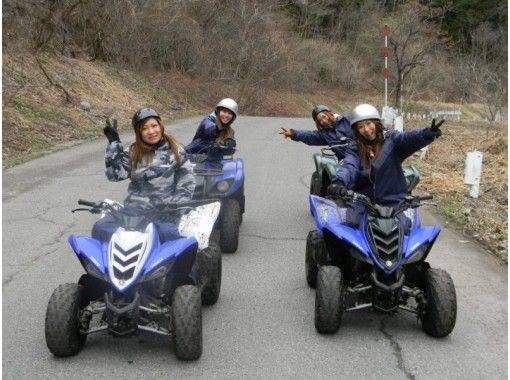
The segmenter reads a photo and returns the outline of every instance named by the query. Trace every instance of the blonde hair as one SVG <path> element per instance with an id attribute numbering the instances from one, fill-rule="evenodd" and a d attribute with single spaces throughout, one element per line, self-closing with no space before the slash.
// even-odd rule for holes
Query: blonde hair
<path id="1" fill-rule="evenodd" d="M 132 170 L 136 170 L 137 167 L 143 158 L 146 157 L 149 164 L 152 163 L 154 156 L 154 146 L 148 144 L 144 142 L 141 136 L 141 122 L 135 127 L 135 141 L 130 147 L 129 151 L 129 155 L 132 161 Z M 164 133 L 164 126 L 159 118 L 154 117 L 161 129 L 162 136 L 167 140 L 170 146 L 178 165 L 180 165 L 180 159 L 179 154 L 178 143 L 176 139 L 172 136 Z"/>
<path id="2" fill-rule="evenodd" d="M 222 126 L 224 127 L 220 130 L 219 135 L 215 140 L 214 142 L 217 143 L 221 143 L 227 138 L 233 138 L 234 134 L 234 131 L 230 125 L 226 126 Z M 215 123 L 219 127 L 223 125 L 222 124 L 219 118 L 217 115 Z M 230 124 L 234 121 L 232 119 L 232 121 Z"/>

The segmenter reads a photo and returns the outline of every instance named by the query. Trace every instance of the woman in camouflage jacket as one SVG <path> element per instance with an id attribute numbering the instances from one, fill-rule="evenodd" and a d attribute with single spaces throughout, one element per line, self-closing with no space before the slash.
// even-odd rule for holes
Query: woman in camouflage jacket
<path id="1" fill-rule="evenodd" d="M 103 130 L 108 140 L 105 157 L 106 175 L 110 181 L 121 181 L 129 178 L 131 181 L 128 187 L 128 195 L 124 202 L 124 206 L 145 209 L 157 208 L 166 204 L 172 204 L 190 201 L 196 184 L 192 171 L 192 167 L 187 158 L 184 150 L 171 135 L 164 133 L 164 128 L 159 115 L 156 111 L 150 108 L 142 108 L 133 115 L 132 123 L 136 137 L 135 141 L 126 151 L 120 141 L 115 120 L 113 127 L 107 120 L 107 125 Z M 115 221 L 107 215 L 96 223 L 93 228 L 92 235 L 103 240 L 108 240 L 117 227 Z M 171 240 L 179 237 L 175 223 L 155 221 L 156 227 L 159 233 L 161 241 Z"/>

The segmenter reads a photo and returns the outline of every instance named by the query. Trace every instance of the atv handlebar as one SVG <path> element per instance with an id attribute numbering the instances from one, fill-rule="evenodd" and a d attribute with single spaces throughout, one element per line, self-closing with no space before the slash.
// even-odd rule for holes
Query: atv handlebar
<path id="1" fill-rule="evenodd" d="M 78 199 L 78 204 L 81 205 L 92 207 L 95 207 L 99 205 L 93 202 L 81 199 L 79 201 Z"/>
<path id="2" fill-rule="evenodd" d="M 428 195 L 424 196 L 414 196 L 414 199 L 418 201 L 429 200 L 433 199 L 433 196 L 431 195 Z"/>
<path id="3" fill-rule="evenodd" d="M 208 155 L 216 149 L 217 150 L 223 151 L 221 155 L 232 155 L 235 153 L 236 149 L 236 141 L 232 138 L 226 138 L 223 142 L 217 143 L 215 143 L 211 146 L 205 147 L 199 150 L 196 154 L 203 154 Z"/>
<path id="4" fill-rule="evenodd" d="M 348 190 L 346 194 L 342 196 L 328 196 L 329 199 L 341 199 L 345 201 L 348 201 L 360 203 L 366 206 L 370 211 L 375 212 L 379 212 L 376 210 L 380 210 L 381 207 L 382 206 L 372 202 L 369 197 L 351 190 Z M 398 205 L 392 208 L 395 210 L 393 214 L 395 215 L 409 208 L 416 208 L 421 205 L 421 201 L 434 199 L 432 195 L 419 196 L 407 195 Z"/>
<path id="5" fill-rule="evenodd" d="M 219 199 L 213 198 L 208 198 L 210 199 L 193 200 L 186 202 L 171 204 L 167 204 L 160 206 L 154 206 L 153 208 L 145 209 L 141 209 L 144 213 L 155 215 L 167 214 L 175 211 L 191 209 L 207 204 L 220 201 Z M 77 201 L 79 205 L 87 206 L 91 208 L 81 208 L 73 209 L 72 212 L 79 211 L 87 211 L 94 213 L 118 211 L 124 207 L 116 202 L 112 203 L 103 201 L 99 202 L 94 202 L 81 199 Z"/>
<path id="6" fill-rule="evenodd" d="M 322 154 L 328 156 L 334 156 L 335 154 L 333 150 L 335 148 L 344 148 L 352 141 L 351 139 L 346 137 L 342 137 L 339 141 L 335 141 L 330 145 L 328 147 L 322 148 L 321 149 Z"/>

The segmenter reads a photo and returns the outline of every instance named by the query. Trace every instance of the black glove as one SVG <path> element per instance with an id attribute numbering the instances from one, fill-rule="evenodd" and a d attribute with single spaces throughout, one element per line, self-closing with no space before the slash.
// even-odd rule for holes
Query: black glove
<path id="1" fill-rule="evenodd" d="M 346 195 L 347 195 L 347 189 L 344 185 L 339 183 L 335 183 L 328 186 L 327 191 L 328 195 L 340 196 L 343 197 Z"/>
<path id="2" fill-rule="evenodd" d="M 424 137 L 428 140 L 433 140 L 441 136 L 442 134 L 441 130 L 438 128 L 444 123 L 445 119 L 441 120 L 438 124 L 435 124 L 435 117 L 432 121 L 431 126 L 425 130 Z"/>
<path id="3" fill-rule="evenodd" d="M 117 131 L 117 121 L 115 118 L 113 121 L 113 126 L 111 123 L 109 119 L 107 119 L 106 122 L 106 126 L 103 130 L 104 133 L 107 138 L 109 143 L 111 143 L 115 141 L 120 141 L 120 139 L 119 135 Z"/>

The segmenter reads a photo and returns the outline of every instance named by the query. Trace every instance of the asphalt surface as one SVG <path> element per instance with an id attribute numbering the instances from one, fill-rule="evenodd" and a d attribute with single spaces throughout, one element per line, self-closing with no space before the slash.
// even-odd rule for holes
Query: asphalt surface
<path id="1" fill-rule="evenodd" d="M 87 213 L 71 213 L 78 199 L 100 200 L 107 198 L 122 200 L 126 194 L 127 182 L 109 183 L 104 175 L 104 140 L 92 142 L 36 160 L 3 172 L 3 297 L 2 362 L 4 379 L 167 378 L 234 378 L 263 379 L 271 378 L 439 379 L 506 379 L 508 375 L 507 267 L 470 240 L 445 226 L 429 256 L 432 266 L 443 268 L 450 273 L 456 286 L 458 305 L 457 325 L 451 335 L 441 340 L 426 336 L 413 315 L 402 313 L 389 317 L 369 311 L 345 313 L 340 331 L 331 336 L 321 336 L 315 330 L 313 321 L 315 293 L 307 286 L 304 274 L 305 241 L 308 231 L 314 227 L 308 206 L 308 186 L 313 167 L 312 154 L 319 149 L 283 139 L 278 133 L 280 127 L 313 128 L 310 119 L 239 117 L 235 124 L 238 149 L 236 156 L 244 158 L 246 207 L 237 254 L 223 255 L 223 280 L 220 298 L 216 305 L 203 309 L 203 356 L 196 362 L 180 362 L 174 356 L 168 338 L 144 332 L 129 339 L 116 339 L 103 332 L 90 336 L 83 350 L 75 357 L 60 359 L 53 357 L 46 347 L 44 335 L 44 322 L 47 303 L 52 292 L 61 283 L 76 282 L 83 271 L 66 239 L 71 233 L 88 234 L 96 217 Z M 182 142 L 190 142 L 200 117 L 172 123 L 168 129 Z M 424 224 L 444 223 L 426 211 L 422 210 Z M 133 136 L 122 136 L 128 142 Z"/>

